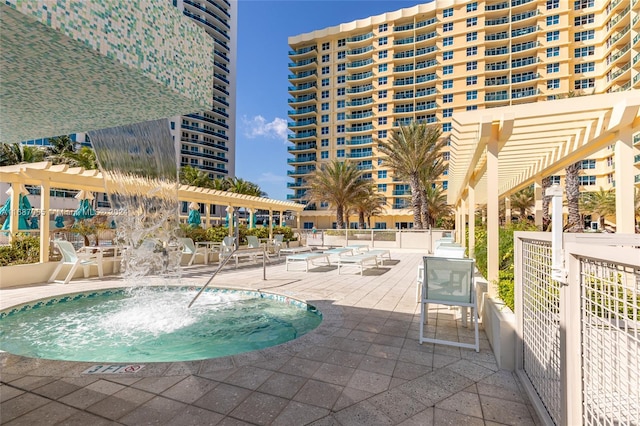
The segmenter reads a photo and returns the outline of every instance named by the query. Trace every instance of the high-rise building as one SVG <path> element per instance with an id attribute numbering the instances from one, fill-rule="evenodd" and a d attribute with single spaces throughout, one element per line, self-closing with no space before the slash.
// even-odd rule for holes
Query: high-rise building
<path id="1" fill-rule="evenodd" d="M 170 119 L 171 131 L 177 146 L 180 166 L 189 165 L 208 173 L 211 178 L 235 177 L 235 120 L 237 33 L 237 1 L 219 0 L 173 0 L 173 4 L 187 16 L 206 31 L 215 40 L 213 102 L 213 109 L 209 111 L 202 111 Z"/>
<path id="2" fill-rule="evenodd" d="M 392 130 L 415 120 L 440 126 L 445 137 L 451 129 L 453 116 L 458 112 L 550 100 L 568 96 L 577 96 L 640 88 L 640 0 L 510 0 L 470 1 L 436 0 L 431 2 L 295 36 L 289 38 L 290 100 L 290 140 L 288 164 L 295 167 L 287 172 L 294 180 L 287 185 L 294 191 L 287 198 L 305 203 L 306 177 L 321 164 L 336 159 L 356 162 L 365 179 L 371 179 L 388 201 L 385 214 L 374 219 L 376 228 L 411 226 L 409 185 L 395 178 L 378 156 L 377 141 L 386 139 Z M 581 185 L 586 188 L 611 188 L 613 184 L 613 150 L 607 150 L 582 161 Z M 323 213 L 327 206 L 314 204 L 304 214 L 305 227 L 331 227 L 335 217 Z M 440 177 L 442 188 L 447 189 L 447 172 Z M 640 135 L 635 135 L 636 147 L 640 146 Z M 449 153 L 445 150 L 442 157 L 447 161 Z"/>

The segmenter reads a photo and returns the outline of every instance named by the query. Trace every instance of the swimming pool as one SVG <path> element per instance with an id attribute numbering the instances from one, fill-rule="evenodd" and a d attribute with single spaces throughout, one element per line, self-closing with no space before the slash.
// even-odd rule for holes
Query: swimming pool
<path id="1" fill-rule="evenodd" d="M 198 289 L 182 287 L 178 288 L 149 288 L 136 290 L 114 289 L 61 296 L 16 307 L 0 313 L 0 350 L 29 357 L 60 360 L 106 362 L 159 362 L 196 360 L 226 356 L 265 348 L 283 343 L 304 335 L 318 326 L 323 317 L 313 306 L 291 298 L 270 293 L 212 288 L 206 290 L 191 308 L 186 308 Z"/>

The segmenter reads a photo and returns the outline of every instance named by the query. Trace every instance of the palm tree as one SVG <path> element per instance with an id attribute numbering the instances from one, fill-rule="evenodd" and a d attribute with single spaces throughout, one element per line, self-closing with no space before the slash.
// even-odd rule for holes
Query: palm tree
<path id="1" fill-rule="evenodd" d="M 523 189 L 510 196 L 511 208 L 519 211 L 520 220 L 523 220 L 527 218 L 527 213 L 531 208 L 535 206 L 535 194 L 533 185 Z"/>
<path id="2" fill-rule="evenodd" d="M 66 158 L 66 163 L 73 167 L 81 167 L 88 170 L 91 169 L 97 169 L 98 167 L 97 160 L 95 152 L 92 148 L 86 146 L 82 146 L 79 151 L 75 152 L 67 152 L 62 155 Z"/>
<path id="3" fill-rule="evenodd" d="M 254 196 L 259 197 L 263 197 L 267 195 L 264 191 L 262 191 L 258 185 L 252 182 L 237 177 L 227 178 L 228 186 L 227 191 L 236 193 L 241 194 Z"/>
<path id="4" fill-rule="evenodd" d="M 542 213 L 543 217 L 542 218 L 542 231 L 546 231 L 551 223 L 551 219 L 549 211 L 550 203 L 552 197 L 547 195 L 546 194 L 547 189 L 551 187 L 552 183 L 551 177 L 546 177 L 542 179 L 543 200 L 542 205 L 543 212 Z"/>
<path id="5" fill-rule="evenodd" d="M 386 198 L 377 192 L 376 188 L 372 185 L 366 185 L 361 195 L 353 200 L 350 205 L 353 210 L 358 213 L 358 224 L 359 229 L 371 228 L 370 217 L 382 213 L 384 204 L 386 206 Z M 366 220 L 366 226 L 365 226 L 365 218 Z"/>
<path id="6" fill-rule="evenodd" d="M 427 186 L 423 192 L 425 200 L 422 210 L 426 212 L 426 220 L 425 224 L 429 227 L 434 227 L 439 219 L 449 216 L 453 214 L 453 209 L 447 202 L 447 198 L 441 185 L 437 184 L 433 184 Z"/>
<path id="7" fill-rule="evenodd" d="M 421 189 L 420 193 L 421 211 L 421 218 L 424 227 L 431 227 L 435 225 L 435 217 L 439 216 L 428 203 L 435 201 L 433 190 L 436 186 L 435 181 L 446 171 L 448 167 L 444 162 L 442 157 L 437 157 L 434 162 L 427 164 L 420 172 L 420 179 Z M 446 196 L 443 196 L 444 202 L 444 206 L 446 206 Z M 452 210 L 447 206 L 445 210 L 452 212 Z M 441 200 L 438 200 L 438 204 L 442 206 Z"/>
<path id="8" fill-rule="evenodd" d="M 393 130 L 387 141 L 378 141 L 378 151 L 384 155 L 383 160 L 385 165 L 391 169 L 396 177 L 407 180 L 412 190 L 412 204 L 414 219 L 414 228 L 423 229 L 421 214 L 421 194 L 422 186 L 420 182 L 420 172 L 431 165 L 441 156 L 441 150 L 447 142 L 441 138 L 441 130 L 439 126 L 431 126 L 413 121 L 407 126 L 401 125 L 398 130 Z"/>
<path id="9" fill-rule="evenodd" d="M 15 164 L 39 162 L 44 160 L 45 154 L 44 150 L 36 146 L 26 145 L 19 143 L 10 144 L 0 143 L 0 166 L 15 165 Z"/>
<path id="10" fill-rule="evenodd" d="M 48 160 L 55 164 L 67 164 L 69 159 L 68 155 L 75 152 L 75 147 L 76 143 L 67 135 L 53 137 L 48 139 L 49 144 L 46 148 L 46 155 Z"/>
<path id="11" fill-rule="evenodd" d="M 361 179 L 361 173 L 355 164 L 333 160 L 332 162 L 324 165 L 313 172 L 307 181 L 309 187 L 305 195 L 310 201 L 318 202 L 327 201 L 336 211 L 336 221 L 338 229 L 343 229 L 345 212 L 351 200 L 357 199 L 360 194 L 366 190 L 367 182 Z"/>
<path id="12" fill-rule="evenodd" d="M 197 187 L 210 188 L 212 187 L 210 178 L 208 174 L 198 169 L 188 165 L 181 168 L 179 174 L 179 180 L 181 184 L 195 186 Z"/>
<path id="13" fill-rule="evenodd" d="M 580 161 L 569 166 L 565 170 L 565 185 L 568 213 L 568 219 L 567 232 L 582 232 L 583 228 L 580 217 L 579 200 L 580 200 L 579 179 Z"/>
<path id="14" fill-rule="evenodd" d="M 228 179 L 220 178 L 216 178 L 211 181 L 211 188 L 217 190 L 223 191 L 227 191 L 230 187 L 230 183 Z"/>
<path id="15" fill-rule="evenodd" d="M 599 216 L 600 229 L 604 229 L 605 221 L 605 216 L 614 215 L 616 211 L 616 197 L 614 189 L 605 190 L 601 187 L 600 190 L 595 192 L 589 192 L 583 193 L 581 199 L 582 203 L 581 204 L 585 211 Z"/>

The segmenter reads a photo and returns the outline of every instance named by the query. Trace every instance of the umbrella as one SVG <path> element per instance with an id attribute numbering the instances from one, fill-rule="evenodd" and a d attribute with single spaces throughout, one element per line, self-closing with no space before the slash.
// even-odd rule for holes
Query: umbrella
<path id="1" fill-rule="evenodd" d="M 79 208 L 74 211 L 73 215 L 76 220 L 80 220 L 93 218 L 96 214 L 96 212 L 91 205 L 90 201 L 94 199 L 93 195 L 88 191 L 80 190 L 75 198 L 80 200 Z"/>
<path id="2" fill-rule="evenodd" d="M 192 228 L 200 227 L 201 221 L 201 216 L 199 211 L 200 207 L 198 203 L 192 202 L 189 206 L 191 210 L 190 210 L 187 222 Z"/>
<path id="3" fill-rule="evenodd" d="M 27 196 L 28 192 L 22 184 L 18 184 L 15 188 L 19 191 L 18 214 L 18 229 L 32 229 L 27 221 L 32 213 L 32 208 Z M 11 196 L 13 192 L 13 186 L 5 192 L 10 196 L 2 208 L 0 208 L 0 215 L 8 215 L 2 227 L 2 230 L 8 230 L 10 225 L 11 201 Z"/>
<path id="4" fill-rule="evenodd" d="M 30 227 L 32 229 L 39 229 L 39 221 L 37 216 L 33 216 L 32 218 L 31 216 Z"/>
<path id="5" fill-rule="evenodd" d="M 55 219 L 55 227 L 58 228 L 63 228 L 65 227 L 64 220 L 64 216 L 60 215 L 56 215 L 54 221 Z"/>

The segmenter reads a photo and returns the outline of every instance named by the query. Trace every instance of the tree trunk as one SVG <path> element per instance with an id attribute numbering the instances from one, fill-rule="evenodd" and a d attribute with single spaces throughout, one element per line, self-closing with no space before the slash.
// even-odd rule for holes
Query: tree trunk
<path id="1" fill-rule="evenodd" d="M 339 205 L 338 204 L 336 211 L 336 228 L 339 229 L 343 229 L 344 227 L 344 211 L 343 206 Z"/>
<path id="2" fill-rule="evenodd" d="M 567 232 L 582 232 L 583 230 L 579 209 L 579 168 L 580 163 L 575 163 L 565 168 L 565 181 L 567 202 L 568 214 L 568 223 Z"/>
<path id="3" fill-rule="evenodd" d="M 551 222 L 549 211 L 550 204 L 551 200 L 551 196 L 546 196 L 546 190 L 551 187 L 551 182 L 552 182 L 550 177 L 546 177 L 542 179 L 543 202 L 542 205 L 542 231 L 547 231 L 548 228 Z"/>
<path id="4" fill-rule="evenodd" d="M 421 219 L 424 227 L 426 228 L 430 227 L 430 223 L 429 206 L 427 202 L 426 194 L 424 189 L 421 184 L 420 192 L 421 214 Z"/>
<path id="5" fill-rule="evenodd" d="M 422 207 L 421 198 L 420 188 L 419 181 L 419 177 L 416 173 L 410 177 L 409 183 L 411 188 L 412 194 L 412 205 L 414 220 L 414 228 L 419 229 L 423 229 L 423 225 L 421 215 L 421 205 Z"/>
<path id="6" fill-rule="evenodd" d="M 366 229 L 365 219 L 364 212 L 359 212 L 358 216 L 359 218 L 359 225 L 358 225 L 360 229 Z"/>

